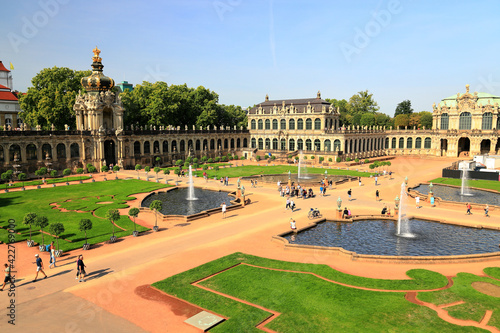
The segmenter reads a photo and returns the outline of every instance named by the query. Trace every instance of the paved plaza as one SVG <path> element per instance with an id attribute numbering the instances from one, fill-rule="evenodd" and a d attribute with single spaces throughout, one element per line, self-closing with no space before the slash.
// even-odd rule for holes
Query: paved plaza
<path id="1" fill-rule="evenodd" d="M 66 254 L 58 260 L 58 267 L 48 269 L 48 254 L 42 254 L 48 278 L 32 283 L 35 272 L 33 261 L 38 249 L 26 247 L 24 242 L 16 244 L 17 289 L 16 300 L 16 331 L 23 332 L 35 331 L 40 332 L 58 331 L 67 332 L 200 332 L 183 322 L 203 309 L 164 295 L 160 295 L 149 288 L 150 284 L 229 254 L 239 252 L 274 259 L 305 263 L 325 264 L 344 273 L 373 278 L 405 279 L 407 269 L 424 268 L 450 276 L 465 272 L 481 275 L 485 267 L 500 267 L 500 259 L 483 262 L 426 264 L 358 262 L 329 251 L 284 249 L 283 244 L 272 240 L 272 236 L 289 230 L 289 219 L 293 216 L 299 229 L 310 223 L 307 214 L 310 208 L 319 208 L 326 218 L 336 216 L 336 201 L 339 196 L 354 215 L 379 214 L 384 204 L 392 208 L 404 177 L 409 176 L 409 187 L 439 177 L 442 169 L 458 159 L 439 158 L 398 157 L 392 161 L 393 180 L 386 176 L 378 178 L 378 187 L 373 179 L 364 178 L 361 188 L 357 182 L 344 183 L 326 192 L 328 196 L 294 200 L 297 208 L 293 213 L 285 208 L 285 199 L 279 196 L 275 184 L 260 184 L 254 188 L 242 181 L 252 203 L 241 209 L 229 210 L 224 220 L 220 213 L 188 223 L 172 222 L 159 222 L 160 232 L 148 232 L 138 237 L 126 237 L 113 244 L 100 244 L 89 251 L 76 250 Z M 439 206 L 431 207 L 429 203 L 420 201 L 422 208 L 417 209 L 413 203 L 408 205 L 408 214 L 426 218 L 440 218 L 466 225 L 500 226 L 500 211 L 490 210 L 490 218 L 485 218 L 482 209 L 472 209 L 473 215 L 465 215 L 466 207 Z M 88 278 L 84 284 L 75 280 L 77 256 L 84 255 Z M 153 213 L 141 212 L 136 222 L 151 228 L 155 222 Z M 207 184 L 203 178 L 195 178 L 195 186 L 220 189 L 220 182 L 211 179 Z M 4 291 L 0 296 L 0 318 L 6 317 L 9 299 Z M 137 177 L 136 171 L 122 171 L 118 173 L 119 178 Z M 129 204 L 137 208 L 146 194 L 136 195 L 136 200 Z M 347 191 L 351 187 L 354 201 L 347 201 Z M 236 179 L 230 179 L 229 189 L 236 190 Z M 2 319 L 0 326 L 2 333 L 9 325 Z M 377 188 L 380 193 L 380 201 L 374 200 Z M 7 253 L 6 244 L 1 244 L 1 253 Z M 185 178 L 180 180 L 180 186 L 185 185 Z M 128 208 L 119 212 L 126 216 Z M 95 180 L 100 181 L 104 175 L 100 174 Z M 367 164 L 360 169 L 369 170 Z"/>

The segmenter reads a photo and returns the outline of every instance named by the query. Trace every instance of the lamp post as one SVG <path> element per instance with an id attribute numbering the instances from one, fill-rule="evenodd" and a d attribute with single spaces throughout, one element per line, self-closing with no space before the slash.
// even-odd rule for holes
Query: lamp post
<path id="1" fill-rule="evenodd" d="M 337 214 L 339 219 L 341 218 L 341 214 L 342 208 L 341 209 L 342 204 L 342 200 L 339 196 L 337 200 L 337 208 L 338 206 Z"/>
<path id="2" fill-rule="evenodd" d="M 399 208 L 400 198 L 397 196 L 396 195 L 395 202 L 395 215 L 398 215 Z"/>
<path id="3" fill-rule="evenodd" d="M 408 178 L 406 175 L 404 182 L 405 182 L 405 186 L 408 186 Z"/>
<path id="4" fill-rule="evenodd" d="M 429 186 L 429 194 L 432 198 L 433 194 L 433 186 L 432 181 Z"/>

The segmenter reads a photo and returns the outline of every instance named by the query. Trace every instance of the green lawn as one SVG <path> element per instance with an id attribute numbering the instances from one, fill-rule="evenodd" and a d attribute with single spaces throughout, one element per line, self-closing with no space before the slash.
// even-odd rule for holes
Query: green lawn
<path id="1" fill-rule="evenodd" d="M 242 177 L 255 175 L 272 174 L 288 174 L 288 170 L 293 174 L 297 174 L 297 166 L 293 165 L 287 166 L 289 165 L 265 166 L 266 165 L 256 166 L 250 166 L 227 167 L 223 168 L 221 166 L 217 172 L 211 169 L 206 171 L 209 178 L 227 176 L 231 178 L 236 177 Z M 370 177 L 371 173 L 367 172 L 360 172 L 353 170 L 332 169 L 328 169 L 308 167 L 306 172 L 313 174 L 323 174 L 326 170 L 328 175 L 348 175 L 356 177 Z M 198 169 L 192 173 L 202 177 L 204 170 Z"/>
<path id="2" fill-rule="evenodd" d="M 72 176 L 70 177 L 46 178 L 46 183 L 49 184 L 53 184 L 62 183 L 81 180 L 86 180 L 92 178 L 88 176 Z M 7 189 L 16 188 L 26 186 L 31 186 L 40 185 L 42 184 L 42 180 L 31 180 L 29 181 L 21 182 L 17 182 L 15 183 L 11 186 L 7 186 Z M 3 184 L 0 188 L 5 189 L 6 184 Z"/>
<path id="3" fill-rule="evenodd" d="M 112 230 L 112 224 L 103 218 L 109 209 L 122 208 L 128 207 L 127 201 L 134 199 L 128 196 L 137 193 L 148 192 L 167 187 L 167 185 L 131 179 L 132 180 L 114 180 L 103 182 L 88 183 L 31 190 L 20 192 L 0 193 L 0 225 L 4 228 L 8 227 L 8 219 L 15 219 L 17 232 L 16 241 L 23 241 L 29 239 L 29 228 L 22 223 L 23 218 L 29 211 L 48 217 L 49 223 L 60 222 L 64 224 L 65 230 L 59 242 L 60 248 L 65 251 L 81 247 L 85 240 L 84 233 L 78 230 L 78 224 L 81 219 L 87 218 L 93 222 L 93 229 L 87 232 L 88 242 L 93 244 L 109 240 Z M 122 237 L 131 234 L 134 228 L 133 223 L 127 216 L 123 216 L 115 223 L 126 230 L 115 228 L 115 236 Z M 82 213 L 74 212 L 61 212 L 57 209 L 52 209 L 51 203 L 59 203 L 64 208 L 71 210 L 86 211 Z M 32 227 L 32 239 L 41 244 L 42 239 L 41 234 Z M 0 241 L 8 242 L 7 229 L 0 230 Z M 48 235 L 44 235 L 44 243 L 48 244 L 53 238 Z M 138 231 L 146 231 L 146 228 L 138 226 Z M 100 204 L 100 202 L 113 202 L 108 204 Z M 91 211 L 95 211 L 95 217 Z"/>
<path id="4" fill-rule="evenodd" d="M 403 292 L 391 292 L 369 291 L 346 287 L 323 280 L 310 274 L 276 271 L 244 265 L 238 265 L 199 284 L 281 313 L 282 314 L 266 326 L 279 332 L 471 332 L 482 332 L 482 330 L 471 327 L 458 327 L 442 320 L 431 310 L 405 300 Z M 400 290 L 434 289 L 446 285 L 447 279 L 440 274 L 425 270 L 410 270 L 407 274 L 414 279 L 408 280 L 390 280 L 372 279 L 354 276 L 339 272 L 325 265 L 294 263 L 267 259 L 239 253 L 234 253 L 153 284 L 157 288 L 202 307 L 228 317 L 227 321 L 213 328 L 212 332 L 258 332 L 255 326 L 269 316 L 268 312 L 201 289 L 189 284 L 242 262 L 268 268 L 276 268 L 304 272 L 313 272 L 328 279 L 352 285 L 379 289 Z"/>
<path id="5" fill-rule="evenodd" d="M 482 180 L 469 180 L 468 182 L 468 186 L 483 189 L 487 189 L 494 190 L 500 192 L 500 181 Z M 437 178 L 430 181 L 434 184 L 446 184 L 450 185 L 461 186 L 461 179 L 445 178 Z"/>

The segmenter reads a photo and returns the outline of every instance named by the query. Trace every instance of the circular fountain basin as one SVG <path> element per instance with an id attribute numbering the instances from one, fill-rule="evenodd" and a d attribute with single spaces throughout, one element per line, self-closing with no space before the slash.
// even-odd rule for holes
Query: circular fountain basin
<path id="1" fill-rule="evenodd" d="M 287 184 L 289 179 L 289 174 L 271 174 L 269 175 L 262 175 L 246 177 L 242 177 L 242 180 L 250 181 L 251 179 L 261 181 L 267 183 L 276 183 L 279 181 L 283 184 Z M 312 184 L 316 183 L 318 184 L 325 179 L 325 174 L 309 174 L 299 178 L 297 174 L 290 174 L 290 180 L 296 184 Z M 346 178 L 345 176 L 328 175 L 327 179 L 335 182 L 340 180 Z"/>
<path id="2" fill-rule="evenodd" d="M 325 247 L 339 247 L 359 254 L 389 256 L 450 256 L 492 253 L 499 251 L 500 235 L 500 230 L 479 229 L 416 219 L 409 220 L 412 237 L 403 237 L 397 236 L 397 221 L 389 220 L 361 220 L 353 222 L 321 222 L 310 228 L 300 231 L 296 234 L 292 233 L 282 236 L 291 244 L 311 245 Z"/>
<path id="3" fill-rule="evenodd" d="M 489 205 L 500 206 L 500 193 L 490 191 L 486 191 L 478 189 L 468 188 L 470 195 L 465 196 L 461 195 L 461 188 L 444 185 L 437 184 L 433 184 L 433 193 L 435 197 L 438 197 L 445 201 L 461 202 L 466 203 L 487 204 Z M 429 185 L 425 184 L 421 184 L 418 186 L 411 189 L 425 195 L 428 195 L 429 191 Z"/>
<path id="4" fill-rule="evenodd" d="M 160 212 L 164 215 L 192 215 L 211 209 L 220 207 L 224 201 L 228 207 L 232 205 L 231 200 L 235 200 L 226 192 L 212 191 L 199 188 L 194 188 L 194 197 L 198 200 L 187 200 L 188 194 L 188 188 L 177 188 L 166 192 L 155 193 L 145 198 L 141 203 L 141 207 L 149 207 L 152 201 L 159 200 L 162 202 L 162 209 Z"/>

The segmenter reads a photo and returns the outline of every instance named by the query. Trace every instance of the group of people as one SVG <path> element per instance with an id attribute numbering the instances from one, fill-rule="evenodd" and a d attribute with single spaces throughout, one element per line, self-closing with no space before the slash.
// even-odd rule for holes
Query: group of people
<path id="1" fill-rule="evenodd" d="M 291 209 L 292 213 L 294 211 L 295 205 L 294 200 L 289 197 L 287 197 L 286 202 L 285 210 Z"/>
<path id="2" fill-rule="evenodd" d="M 228 176 L 225 177 L 221 176 L 220 181 L 221 185 L 226 186 L 230 185 L 229 184 L 229 180 Z"/>
<path id="3" fill-rule="evenodd" d="M 466 210 L 466 215 L 472 215 L 471 209 L 472 209 L 471 203 L 466 203 L 466 207 L 467 211 Z M 486 204 L 484 208 L 484 216 L 486 217 L 490 217 L 489 214 L 489 205 Z"/>

